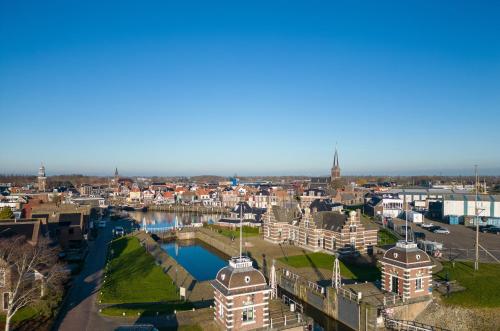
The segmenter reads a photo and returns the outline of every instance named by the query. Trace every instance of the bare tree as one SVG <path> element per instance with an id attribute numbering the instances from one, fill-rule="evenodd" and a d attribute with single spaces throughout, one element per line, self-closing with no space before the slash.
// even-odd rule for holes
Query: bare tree
<path id="1" fill-rule="evenodd" d="M 5 326 L 6 331 L 10 330 L 12 317 L 22 308 L 40 303 L 49 292 L 53 291 L 57 292 L 62 290 L 64 279 L 66 274 L 57 260 L 57 249 L 50 247 L 47 239 L 42 239 L 35 245 L 28 243 L 24 237 L 17 236 L 12 238 L 0 239 L 0 268 L 3 269 L 4 281 L 4 285 L 9 291 L 8 302 L 4 303 L 7 308 Z"/>

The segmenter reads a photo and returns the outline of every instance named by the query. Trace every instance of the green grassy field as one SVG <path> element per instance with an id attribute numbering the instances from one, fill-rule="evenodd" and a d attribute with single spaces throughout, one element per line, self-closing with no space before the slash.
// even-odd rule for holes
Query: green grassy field
<path id="1" fill-rule="evenodd" d="M 387 229 L 380 229 L 378 233 L 378 244 L 381 245 L 385 245 L 394 244 L 398 241 L 398 237 L 389 230 Z"/>
<path id="2" fill-rule="evenodd" d="M 333 270 L 334 256 L 324 253 L 317 252 L 280 258 L 279 261 L 296 268 L 315 268 Z M 372 265 L 345 264 L 344 262 L 340 261 L 340 272 L 343 278 L 350 279 L 355 279 L 361 281 L 372 281 L 380 279 L 380 271 L 376 266 Z"/>
<path id="3" fill-rule="evenodd" d="M 214 225 L 208 225 L 207 227 L 211 229 L 213 229 L 219 233 L 229 238 L 239 238 L 240 234 L 239 228 L 235 229 L 231 229 L 231 228 Z M 259 234 L 259 228 L 256 228 L 248 226 L 243 226 L 243 236 L 245 237 L 249 237 L 258 236 Z"/>
<path id="4" fill-rule="evenodd" d="M 17 312 L 12 319 L 12 323 L 18 323 L 27 320 L 32 319 L 38 316 L 40 316 L 39 315 L 38 311 L 34 308 L 28 307 L 24 307 Z M 5 316 L 4 314 L 0 314 L 0 322 L 5 322 Z"/>
<path id="5" fill-rule="evenodd" d="M 466 291 L 452 293 L 449 297 L 444 297 L 444 302 L 448 304 L 457 305 L 468 307 L 500 307 L 500 264 L 480 264 L 478 272 L 474 271 L 474 264 L 471 262 L 455 262 L 455 268 L 450 261 L 443 264 L 443 270 L 436 275 L 439 279 L 444 280 L 447 273 L 450 281 L 456 280 L 462 286 L 466 288 Z"/>
<path id="6" fill-rule="evenodd" d="M 164 273 L 160 267 L 156 265 L 154 258 L 141 246 L 138 239 L 134 237 L 123 237 L 112 242 L 110 249 L 114 252 L 114 256 L 109 264 L 102 290 L 103 294 L 101 296 L 102 303 L 114 303 L 118 304 L 127 303 L 144 303 L 174 301 L 179 299 L 176 287 L 170 277 Z"/>
<path id="7" fill-rule="evenodd" d="M 161 315 L 174 313 L 174 310 L 190 310 L 193 306 L 190 302 L 176 301 L 166 303 L 151 303 L 129 304 L 119 304 L 110 306 L 102 309 L 101 314 L 109 316 L 123 316 L 124 311 L 126 316 L 136 316 L 139 314 L 142 316 L 156 316 L 157 313 Z"/>

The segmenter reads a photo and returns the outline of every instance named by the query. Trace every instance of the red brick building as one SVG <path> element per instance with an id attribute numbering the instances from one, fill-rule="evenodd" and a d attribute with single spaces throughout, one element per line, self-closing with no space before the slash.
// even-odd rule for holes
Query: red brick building
<path id="1" fill-rule="evenodd" d="M 382 289 L 388 292 L 392 292 L 398 294 L 405 300 L 417 298 L 431 295 L 432 287 L 432 269 L 434 265 L 427 253 L 419 249 L 416 244 L 400 241 L 392 248 L 387 251 L 381 260 L 382 268 Z"/>
<path id="2" fill-rule="evenodd" d="M 253 330 L 267 327 L 269 324 L 269 298 L 271 290 L 267 284 L 263 274 L 252 266 L 252 261 L 246 257 L 234 257 L 229 262 L 229 266 L 222 268 L 217 274 L 216 278 L 212 283 L 214 290 L 214 299 L 215 303 L 214 320 L 225 330 Z"/>

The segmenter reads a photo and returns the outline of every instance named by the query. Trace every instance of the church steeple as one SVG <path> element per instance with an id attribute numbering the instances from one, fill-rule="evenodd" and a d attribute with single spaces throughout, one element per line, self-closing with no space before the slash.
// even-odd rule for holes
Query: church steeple
<path id="1" fill-rule="evenodd" d="M 116 166 L 113 180 L 113 184 L 115 185 L 118 185 L 119 181 L 119 175 L 117 167 Z"/>
<path id="2" fill-rule="evenodd" d="M 340 167 L 339 165 L 338 152 L 336 147 L 335 150 L 333 164 L 331 171 L 331 181 L 333 181 L 340 178 Z"/>

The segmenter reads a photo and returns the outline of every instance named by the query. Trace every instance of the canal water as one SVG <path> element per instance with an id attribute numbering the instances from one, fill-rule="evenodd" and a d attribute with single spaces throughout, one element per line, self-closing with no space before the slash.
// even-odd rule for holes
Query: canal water
<path id="1" fill-rule="evenodd" d="M 199 241 L 191 240 L 187 241 L 179 241 L 161 244 L 161 248 L 165 251 L 189 272 L 196 280 L 200 281 L 211 280 L 215 279 L 217 272 L 222 268 L 228 265 L 228 261 L 229 257 L 226 257 L 221 253 L 215 250 L 209 246 Z"/>
<path id="2" fill-rule="evenodd" d="M 183 213 L 168 212 L 162 211 L 148 211 L 144 212 L 140 211 L 131 211 L 127 213 L 131 218 L 135 219 L 142 227 L 151 232 L 159 231 L 163 231 L 177 227 L 191 226 L 204 223 L 212 224 L 221 218 L 221 214 L 200 214 L 187 212 Z"/>

